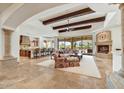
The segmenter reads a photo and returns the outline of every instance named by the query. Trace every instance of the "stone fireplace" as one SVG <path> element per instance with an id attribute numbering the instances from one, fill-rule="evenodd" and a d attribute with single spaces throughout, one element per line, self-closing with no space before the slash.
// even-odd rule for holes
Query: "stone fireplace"
<path id="1" fill-rule="evenodd" d="M 105 32 L 101 32 L 96 35 L 96 55 L 97 57 L 106 58 L 112 58 L 112 52 L 111 54 L 112 48 L 112 43 L 111 36 L 111 32 L 109 31 L 103 31 Z"/>

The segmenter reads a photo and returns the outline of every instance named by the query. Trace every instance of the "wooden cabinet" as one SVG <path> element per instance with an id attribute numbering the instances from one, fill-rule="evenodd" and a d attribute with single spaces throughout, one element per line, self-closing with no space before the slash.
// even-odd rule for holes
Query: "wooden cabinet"
<path id="1" fill-rule="evenodd" d="M 32 52 L 32 50 L 29 50 L 33 48 L 33 49 L 38 47 L 39 45 L 39 38 L 32 37 L 21 35 L 20 38 L 20 56 L 23 57 L 27 57 L 31 58 L 31 55 L 33 55 Z"/>
<path id="2" fill-rule="evenodd" d="M 30 51 L 28 50 L 20 50 L 20 56 L 25 57 L 30 57 L 31 55 Z"/>

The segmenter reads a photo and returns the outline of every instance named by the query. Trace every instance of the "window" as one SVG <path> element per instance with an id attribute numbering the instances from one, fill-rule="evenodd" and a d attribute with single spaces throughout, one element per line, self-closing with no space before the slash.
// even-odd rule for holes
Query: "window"
<path id="1" fill-rule="evenodd" d="M 65 44 L 65 48 L 71 48 L 71 42 L 66 41 Z"/>
<path id="2" fill-rule="evenodd" d="M 59 49 L 64 49 L 65 47 L 64 41 L 59 41 Z"/>

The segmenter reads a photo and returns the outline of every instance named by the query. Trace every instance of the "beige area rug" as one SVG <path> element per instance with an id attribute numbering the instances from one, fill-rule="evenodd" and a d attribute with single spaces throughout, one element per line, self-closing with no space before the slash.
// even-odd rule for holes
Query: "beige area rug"
<path id="1" fill-rule="evenodd" d="M 100 78 L 101 78 L 100 72 L 99 71 L 94 60 L 93 56 L 84 55 L 83 58 L 80 63 L 80 67 L 75 67 L 61 68 L 57 68 L 58 70 L 65 71 L 78 74 L 81 74 L 93 77 Z M 40 63 L 36 64 L 38 65 L 45 66 L 45 67 L 54 68 L 54 60 L 47 60 L 45 61 L 44 61 Z"/>

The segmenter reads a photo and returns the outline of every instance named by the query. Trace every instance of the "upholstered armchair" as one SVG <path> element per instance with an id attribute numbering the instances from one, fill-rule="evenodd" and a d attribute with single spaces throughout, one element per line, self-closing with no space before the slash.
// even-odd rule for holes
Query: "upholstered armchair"
<path id="1" fill-rule="evenodd" d="M 69 67 L 69 63 L 67 62 L 66 61 L 65 57 L 55 57 L 55 68 L 64 68 Z"/>
<path id="2" fill-rule="evenodd" d="M 67 63 L 68 62 L 70 67 L 80 66 L 80 59 L 77 57 L 68 57 L 67 59 Z"/>

